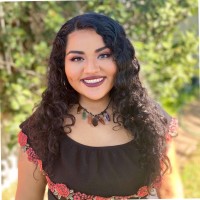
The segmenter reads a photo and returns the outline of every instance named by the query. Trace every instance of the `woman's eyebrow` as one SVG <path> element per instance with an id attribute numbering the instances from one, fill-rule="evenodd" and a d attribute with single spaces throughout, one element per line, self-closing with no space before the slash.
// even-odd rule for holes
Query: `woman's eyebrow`
<path id="1" fill-rule="evenodd" d="M 97 53 L 109 47 L 105 46 L 100 48 L 99 48 L 94 51 Z"/>
<path id="2" fill-rule="evenodd" d="M 84 52 L 83 51 L 71 50 L 73 51 L 69 51 L 66 55 L 73 53 L 76 54 L 84 54 Z"/>
<path id="3" fill-rule="evenodd" d="M 72 53 L 77 54 L 85 54 L 83 53 L 85 52 L 76 50 L 72 50 L 70 51 L 65 55 L 67 55 Z M 105 46 L 100 48 L 99 48 L 94 51 L 97 53 L 107 48 L 109 48 Z"/>

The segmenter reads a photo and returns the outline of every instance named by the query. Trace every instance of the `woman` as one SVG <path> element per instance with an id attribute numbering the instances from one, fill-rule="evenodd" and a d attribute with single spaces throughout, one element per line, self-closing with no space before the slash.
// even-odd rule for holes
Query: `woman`
<path id="1" fill-rule="evenodd" d="M 135 56 L 135 52 L 122 27 L 115 21 L 110 18 L 100 14 L 88 13 L 73 18 L 64 24 L 56 35 L 49 61 L 48 80 L 47 90 L 43 93 L 41 103 L 30 117 L 20 125 L 19 142 L 24 152 L 20 152 L 19 165 L 19 178 L 16 199 L 42 200 L 46 184 L 48 185 L 48 199 L 114 199 L 145 198 L 152 193 L 154 189 L 159 187 L 163 175 L 170 167 L 170 162 L 167 156 L 167 142 L 175 132 L 176 126 L 176 121 L 170 117 L 152 100 L 148 96 L 139 79 L 140 66 Z"/>

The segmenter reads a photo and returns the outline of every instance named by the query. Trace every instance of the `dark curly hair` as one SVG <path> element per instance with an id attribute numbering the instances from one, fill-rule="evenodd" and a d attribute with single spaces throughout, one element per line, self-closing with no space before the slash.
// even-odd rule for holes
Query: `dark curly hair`
<path id="1" fill-rule="evenodd" d="M 65 64 L 64 64 L 67 41 L 67 36 L 74 31 L 85 29 L 92 29 L 103 38 L 104 43 L 111 51 L 117 66 L 117 73 L 114 85 L 110 93 L 112 100 L 114 121 L 117 125 L 121 125 L 132 133 L 136 142 L 138 148 L 142 156 L 140 161 L 141 167 L 145 167 L 148 173 L 147 184 L 149 185 L 162 175 L 161 162 L 165 164 L 165 169 L 169 168 L 170 163 L 166 155 L 166 147 L 165 134 L 167 130 L 170 119 L 154 101 L 149 98 L 146 91 L 142 86 L 139 77 L 140 66 L 135 56 L 135 51 L 132 45 L 128 39 L 122 26 L 112 19 L 101 14 L 91 13 L 87 13 L 73 18 L 65 23 L 58 32 L 53 43 L 53 46 L 49 61 L 48 76 L 48 83 L 47 88 L 42 95 L 42 100 L 32 115 L 19 126 L 29 137 L 29 141 L 37 154 L 43 162 L 43 166 L 48 175 L 53 176 L 53 167 L 56 160 L 59 156 L 59 138 L 64 134 L 71 132 L 71 128 L 75 123 L 75 117 L 69 113 L 70 108 L 79 101 L 79 94 L 72 88 L 67 79 L 65 73 Z M 69 118 L 71 123 L 64 126 L 64 119 Z"/>

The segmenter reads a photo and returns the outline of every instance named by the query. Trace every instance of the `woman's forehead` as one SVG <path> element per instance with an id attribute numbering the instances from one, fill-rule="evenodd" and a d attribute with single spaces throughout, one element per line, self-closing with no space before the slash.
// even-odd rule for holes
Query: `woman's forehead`
<path id="1" fill-rule="evenodd" d="M 81 30 L 77 30 L 69 34 L 67 40 L 67 44 L 66 49 L 73 50 L 73 48 L 86 49 L 91 48 L 96 49 L 101 48 L 105 46 L 106 46 L 104 42 L 102 37 L 98 34 L 97 34 L 95 30 L 91 29 L 85 29 Z"/>

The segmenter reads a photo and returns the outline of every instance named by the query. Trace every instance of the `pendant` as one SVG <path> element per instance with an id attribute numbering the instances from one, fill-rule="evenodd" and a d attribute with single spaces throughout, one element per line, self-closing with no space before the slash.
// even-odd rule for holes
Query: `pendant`
<path id="1" fill-rule="evenodd" d="M 77 108 L 77 114 L 80 114 L 82 111 L 82 118 L 83 120 L 87 120 L 88 124 L 92 124 L 95 128 L 99 123 L 99 122 L 104 125 L 109 123 L 111 120 L 110 116 L 107 111 L 108 108 L 110 104 L 111 100 L 110 101 L 109 103 L 105 109 L 105 110 L 98 114 L 94 115 L 91 113 L 86 110 L 88 109 L 86 109 L 79 104 Z"/>
<path id="2" fill-rule="evenodd" d="M 101 122 L 104 126 L 105 124 L 105 123 L 103 118 L 99 117 L 99 122 Z"/>
<path id="3" fill-rule="evenodd" d="M 79 105 L 77 109 L 77 114 L 81 114 L 80 113 L 82 109 L 82 106 Z"/>
<path id="4" fill-rule="evenodd" d="M 103 115 L 105 120 L 108 122 L 110 121 L 110 117 L 108 113 L 105 111 Z"/>
<path id="5" fill-rule="evenodd" d="M 105 116 L 103 116 L 105 124 L 108 124 L 109 122 Z"/>
<path id="6" fill-rule="evenodd" d="M 98 124 L 98 118 L 99 117 L 95 116 L 92 118 L 92 122 L 93 126 L 97 126 Z"/>
<path id="7" fill-rule="evenodd" d="M 86 113 L 85 109 L 82 113 L 82 119 L 85 120 L 86 118 Z"/>
<path id="8" fill-rule="evenodd" d="M 92 117 L 89 113 L 88 118 L 88 123 L 91 124 L 92 124 Z"/>

